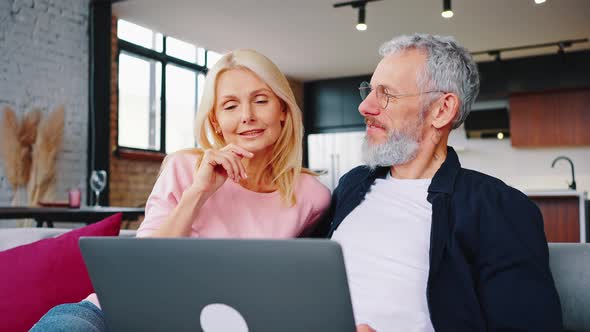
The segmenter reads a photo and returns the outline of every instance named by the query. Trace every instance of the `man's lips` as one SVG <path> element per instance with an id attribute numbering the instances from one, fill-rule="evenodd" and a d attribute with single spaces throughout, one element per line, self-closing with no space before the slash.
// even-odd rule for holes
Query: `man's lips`
<path id="1" fill-rule="evenodd" d="M 367 128 L 367 129 L 378 130 L 385 130 L 385 127 L 380 123 L 374 120 L 370 119 L 366 119 L 365 121 Z"/>

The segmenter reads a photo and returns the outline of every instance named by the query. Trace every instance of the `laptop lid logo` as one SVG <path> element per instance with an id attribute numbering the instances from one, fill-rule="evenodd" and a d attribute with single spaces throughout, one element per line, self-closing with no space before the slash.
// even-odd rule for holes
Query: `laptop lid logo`
<path id="1" fill-rule="evenodd" d="M 218 303 L 206 305 L 202 310 L 200 316 L 200 321 L 201 327 L 204 332 L 225 332 L 229 331 L 236 332 L 249 332 L 248 326 L 242 315 L 235 309 L 229 305 Z"/>

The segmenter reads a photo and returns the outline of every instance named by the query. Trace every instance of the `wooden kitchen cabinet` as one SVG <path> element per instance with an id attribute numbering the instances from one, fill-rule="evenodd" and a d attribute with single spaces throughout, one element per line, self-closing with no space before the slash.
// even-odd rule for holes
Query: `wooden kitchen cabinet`
<path id="1" fill-rule="evenodd" d="M 548 242 L 586 242 L 586 222 L 585 197 L 582 193 L 573 192 L 560 192 L 528 193 L 529 198 L 535 202 L 543 214 L 545 232 Z"/>
<path id="2" fill-rule="evenodd" d="M 590 96 L 590 89 L 576 89 L 574 90 L 563 90 L 529 93 L 514 94 L 509 97 L 510 109 L 510 130 L 512 146 L 517 147 L 544 147 L 567 146 L 586 146 L 590 145 Z"/>

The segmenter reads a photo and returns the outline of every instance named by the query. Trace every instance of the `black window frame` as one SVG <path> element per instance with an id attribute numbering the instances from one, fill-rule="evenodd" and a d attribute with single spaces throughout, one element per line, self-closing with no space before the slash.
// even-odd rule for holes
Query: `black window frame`
<path id="1" fill-rule="evenodd" d="M 118 118 L 120 110 L 119 103 L 119 98 L 117 97 L 117 122 L 116 153 L 119 156 L 128 156 L 136 153 L 136 157 L 142 155 L 147 158 L 139 158 L 142 159 L 150 159 L 149 156 L 154 154 L 162 156 L 166 155 L 166 69 L 168 64 L 173 65 L 195 72 L 196 76 L 195 94 L 198 100 L 198 91 L 199 87 L 198 78 L 199 74 L 207 75 L 209 69 L 207 68 L 208 56 L 209 50 L 205 49 L 204 66 L 194 63 L 166 54 L 167 35 L 162 35 L 162 51 L 159 51 L 138 45 L 123 39 L 117 38 L 117 77 L 119 76 L 119 59 L 121 52 L 144 59 L 156 61 L 161 63 L 161 78 L 160 87 L 161 91 L 160 98 L 160 142 L 159 149 L 145 149 L 123 146 L 119 144 L 119 135 L 120 131 Z M 119 82 L 117 78 L 117 96 L 119 95 Z"/>

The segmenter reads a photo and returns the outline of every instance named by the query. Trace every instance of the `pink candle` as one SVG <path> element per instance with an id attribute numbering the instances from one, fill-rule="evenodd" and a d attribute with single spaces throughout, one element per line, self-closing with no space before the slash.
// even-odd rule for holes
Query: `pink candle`
<path id="1" fill-rule="evenodd" d="M 72 208 L 78 208 L 80 207 L 81 199 L 81 190 L 78 188 L 73 188 L 68 191 L 68 199 L 69 207 Z"/>

